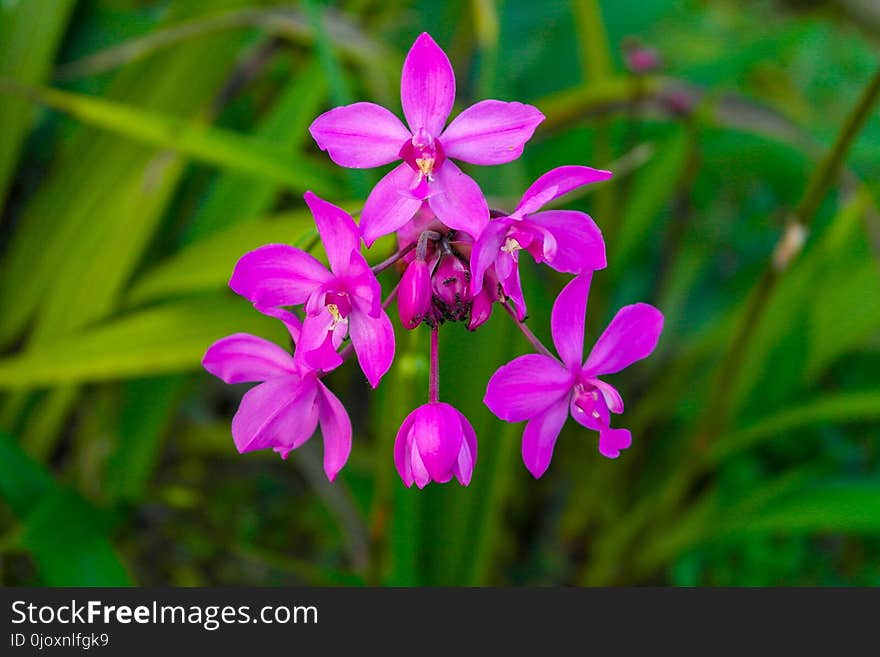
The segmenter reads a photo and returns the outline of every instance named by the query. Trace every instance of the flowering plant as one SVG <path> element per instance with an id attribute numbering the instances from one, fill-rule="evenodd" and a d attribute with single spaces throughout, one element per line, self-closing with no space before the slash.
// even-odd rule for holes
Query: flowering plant
<path id="1" fill-rule="evenodd" d="M 623 413 L 623 401 L 615 387 L 599 378 L 619 371 L 652 353 L 663 327 L 663 314 L 645 303 L 622 308 L 583 361 L 585 311 L 593 272 L 607 267 L 602 233 L 590 217 L 578 211 L 544 209 L 548 203 L 582 186 L 611 178 L 611 172 L 576 165 L 557 167 L 535 180 L 512 212 L 491 211 L 479 186 L 452 161 L 492 166 L 516 160 L 544 117 L 534 106 L 488 99 L 469 107 L 446 125 L 455 99 L 455 77 L 447 56 L 426 32 L 417 38 L 402 65 L 401 102 L 407 126 L 386 108 L 363 102 L 333 109 L 316 118 L 309 130 L 320 148 L 342 167 L 370 168 L 400 161 L 369 193 L 358 224 L 343 210 L 309 192 L 305 196 L 329 262 L 329 269 L 307 252 L 284 244 L 268 244 L 244 255 L 236 266 L 229 285 L 260 312 L 283 321 L 296 347 L 293 354 L 258 337 L 238 333 L 215 342 L 205 353 L 203 367 L 227 383 L 261 382 L 245 394 L 232 422 L 233 439 L 240 452 L 274 448 L 283 458 L 310 438 L 320 424 L 324 445 L 324 470 L 331 481 L 345 464 L 351 449 L 351 422 L 342 404 L 320 380 L 354 353 L 369 384 L 375 388 L 393 363 L 395 334 L 386 307 L 396 298 L 401 324 L 409 331 L 424 323 L 431 331 L 429 400 L 406 417 L 396 437 L 393 458 L 406 486 L 456 480 L 467 486 L 477 457 L 477 436 L 465 415 L 439 398 L 438 332 L 445 322 L 463 322 L 473 331 L 487 321 L 496 304 L 508 313 L 539 353 L 520 356 L 502 367 L 489 380 L 484 402 L 495 415 L 508 422 L 527 421 L 522 440 L 523 462 L 536 478 L 547 470 L 559 432 L 568 417 L 599 434 L 599 452 L 612 459 L 631 445 L 630 431 L 610 426 L 610 413 Z M 573 276 L 553 304 L 551 329 L 558 360 L 525 325 L 526 307 L 518 267 L 521 252 L 555 270 Z M 398 249 L 385 261 L 370 268 L 360 247 L 395 232 Z M 383 301 L 377 275 L 396 264 L 404 270 L 395 290 Z"/>

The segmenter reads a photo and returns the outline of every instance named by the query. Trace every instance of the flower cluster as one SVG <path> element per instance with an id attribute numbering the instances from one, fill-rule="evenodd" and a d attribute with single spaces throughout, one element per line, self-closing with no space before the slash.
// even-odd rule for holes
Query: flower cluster
<path id="1" fill-rule="evenodd" d="M 545 209 L 551 201 L 581 186 L 611 178 L 612 173 L 583 166 L 561 166 L 541 176 L 526 191 L 512 213 L 490 210 L 480 187 L 453 162 L 492 166 L 516 160 L 544 117 L 534 106 L 488 99 L 474 104 L 447 123 L 455 98 L 455 77 L 447 56 L 426 32 L 417 38 L 405 60 L 401 80 L 401 102 L 406 125 L 387 109 L 365 101 L 337 108 L 320 115 L 309 128 L 314 140 L 337 165 L 367 169 L 399 162 L 369 193 L 358 224 L 345 211 L 307 191 L 305 196 L 329 262 L 329 269 L 309 253 L 285 244 L 268 244 L 244 255 L 236 265 L 229 286 L 262 313 L 283 321 L 295 345 L 294 354 L 258 337 L 238 333 L 215 342 L 205 353 L 203 367 L 227 383 L 260 382 L 245 394 L 231 424 L 237 450 L 275 449 L 283 458 L 310 438 L 320 423 L 324 444 L 324 469 L 332 481 L 346 462 L 351 449 L 351 423 L 343 406 L 320 379 L 354 354 L 369 384 L 375 388 L 394 361 L 395 334 L 386 309 L 396 295 L 401 324 L 410 331 L 423 323 L 431 329 L 431 363 L 428 402 L 412 411 L 404 420 L 394 443 L 394 463 L 406 486 L 456 480 L 467 486 L 477 458 L 477 437 L 467 417 L 439 397 L 438 333 L 445 322 L 465 322 L 472 331 L 488 320 L 496 304 L 508 312 L 538 351 L 503 365 L 489 380 L 484 402 L 497 417 L 510 422 L 527 421 L 522 440 L 523 462 L 536 478 L 549 467 L 556 439 L 568 417 L 599 434 L 599 452 L 612 459 L 631 444 L 630 431 L 610 426 L 610 414 L 624 411 L 621 396 L 613 386 L 598 377 L 617 372 L 653 352 L 663 326 L 662 313 L 645 303 L 622 308 L 583 361 L 585 307 L 593 272 L 607 266 L 602 233 L 590 217 L 578 211 Z M 553 304 L 551 330 L 558 359 L 522 324 L 527 312 L 518 267 L 522 251 L 555 270 L 573 276 Z M 371 268 L 360 248 L 394 232 L 398 250 L 385 261 Z M 384 301 L 376 275 L 394 265 L 402 275 L 396 288 Z"/>

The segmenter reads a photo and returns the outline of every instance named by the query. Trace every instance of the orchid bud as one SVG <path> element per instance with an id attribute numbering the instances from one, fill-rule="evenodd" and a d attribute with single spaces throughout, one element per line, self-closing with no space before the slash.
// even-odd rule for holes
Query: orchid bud
<path id="1" fill-rule="evenodd" d="M 473 298 L 471 306 L 470 317 L 468 324 L 468 329 L 473 331 L 487 321 L 491 315 L 492 311 L 493 298 L 485 287 Z"/>
<path id="2" fill-rule="evenodd" d="M 462 485 L 469 485 L 477 455 L 476 433 L 465 416 L 451 405 L 441 402 L 430 402 L 413 410 L 404 421 L 396 437 L 394 448 L 394 459 L 397 470 L 406 486 L 410 488 L 414 482 L 420 489 L 432 481 L 439 483 L 449 482 L 454 476 Z"/>
<path id="3" fill-rule="evenodd" d="M 400 317 L 403 324 L 407 329 L 413 329 L 420 324 L 431 309 L 432 289 L 428 264 L 423 260 L 415 259 L 407 268 L 401 280 L 398 295 L 398 308 Z"/>
<path id="4" fill-rule="evenodd" d="M 446 255 L 441 260 L 432 278 L 435 302 L 440 308 L 445 318 L 451 321 L 460 321 L 466 317 L 469 309 L 469 301 L 470 273 L 468 265 L 453 255 Z"/>

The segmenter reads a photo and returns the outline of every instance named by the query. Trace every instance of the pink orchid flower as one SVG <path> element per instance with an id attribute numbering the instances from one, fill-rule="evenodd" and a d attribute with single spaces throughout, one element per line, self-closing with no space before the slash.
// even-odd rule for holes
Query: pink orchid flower
<path id="1" fill-rule="evenodd" d="M 221 339 L 210 346 L 201 362 L 207 371 L 229 384 L 260 382 L 244 395 L 232 422 L 232 435 L 239 453 L 272 448 L 286 459 L 290 451 L 304 444 L 314 433 L 320 422 L 324 445 L 324 471 L 331 482 L 346 463 L 350 452 L 352 432 L 350 420 L 342 404 L 319 379 L 315 371 L 304 368 L 301 362 L 276 344 L 250 334 L 238 333 Z"/>
<path id="2" fill-rule="evenodd" d="M 415 40 L 404 62 L 401 78 L 401 103 L 408 128 L 390 111 L 375 104 L 363 102 L 335 108 L 319 116 L 311 125 L 310 132 L 320 148 L 326 151 L 335 163 L 345 167 L 372 168 L 403 160 L 377 184 L 370 194 L 361 215 L 361 231 L 368 247 L 379 237 L 395 231 L 412 218 L 425 199 L 439 219 L 450 228 L 478 236 L 488 220 L 488 207 L 478 185 L 452 162 L 450 158 L 478 165 L 496 165 L 516 160 L 544 117 L 533 105 L 487 99 L 466 109 L 446 126 L 454 102 L 456 85 L 453 69 L 445 53 L 426 32 Z"/>
<path id="3" fill-rule="evenodd" d="M 342 358 L 337 351 L 344 338 L 350 337 L 361 368 L 372 387 L 376 387 L 389 368 L 394 356 L 395 343 L 392 325 L 381 304 L 381 291 L 378 281 L 360 251 L 360 236 L 353 219 L 340 208 L 307 191 L 305 199 L 313 215 L 330 264 L 331 272 L 313 256 L 297 248 L 284 244 L 269 244 L 247 253 L 238 261 L 230 281 L 232 289 L 252 302 L 259 311 L 278 317 L 279 307 L 305 304 L 305 316 L 298 340 L 297 355 L 309 369 L 328 371 L 342 364 Z"/>
<path id="4" fill-rule="evenodd" d="M 582 365 L 585 316 L 591 273 L 585 273 L 574 278 L 560 293 L 552 309 L 551 328 L 553 341 L 561 360 L 542 354 L 524 355 L 501 367 L 489 380 L 484 401 L 491 411 L 501 419 L 511 422 L 528 421 L 523 435 L 522 452 L 524 463 L 535 478 L 541 477 L 549 466 L 557 438 L 569 414 L 580 424 L 599 433 L 599 452 L 609 458 L 615 458 L 632 443 L 630 430 L 610 427 L 610 413 L 623 413 L 623 400 L 615 388 L 597 377 L 618 372 L 635 362 L 648 356 L 654 350 L 663 327 L 663 315 L 655 307 L 642 303 L 626 306 L 619 311 L 595 344 L 586 361 Z"/>
<path id="5" fill-rule="evenodd" d="M 589 216 L 581 212 L 569 210 L 556 210 L 538 211 L 547 203 L 581 186 L 611 178 L 613 173 L 584 166 L 571 165 L 556 168 L 539 177 L 524 193 L 517 207 L 510 215 L 493 219 L 480 234 L 471 253 L 471 293 L 475 298 L 483 287 L 485 272 L 493 266 L 504 293 L 514 304 L 520 322 L 526 316 L 526 306 L 522 291 L 518 266 L 519 252 L 524 249 L 539 263 L 545 263 L 556 271 L 575 274 L 605 268 L 607 263 L 604 242 L 600 229 Z"/>
<path id="6" fill-rule="evenodd" d="M 451 405 L 437 401 L 432 401 L 413 410 L 405 419 L 396 437 L 394 448 L 394 459 L 397 470 L 406 486 L 410 487 L 414 484 L 423 489 L 429 482 L 446 483 L 454 477 L 463 485 L 467 486 L 470 482 L 477 455 L 477 439 L 475 431 L 465 416 Z"/>

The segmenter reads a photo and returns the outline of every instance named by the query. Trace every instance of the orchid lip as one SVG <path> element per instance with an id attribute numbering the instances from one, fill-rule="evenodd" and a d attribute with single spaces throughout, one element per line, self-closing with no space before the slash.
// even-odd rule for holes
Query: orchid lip
<path id="1" fill-rule="evenodd" d="M 439 140 L 431 138 L 423 139 L 418 138 L 419 134 L 411 139 L 405 141 L 399 152 L 399 157 L 422 178 L 432 181 L 434 172 L 442 165 L 446 158 L 443 148 Z"/>

